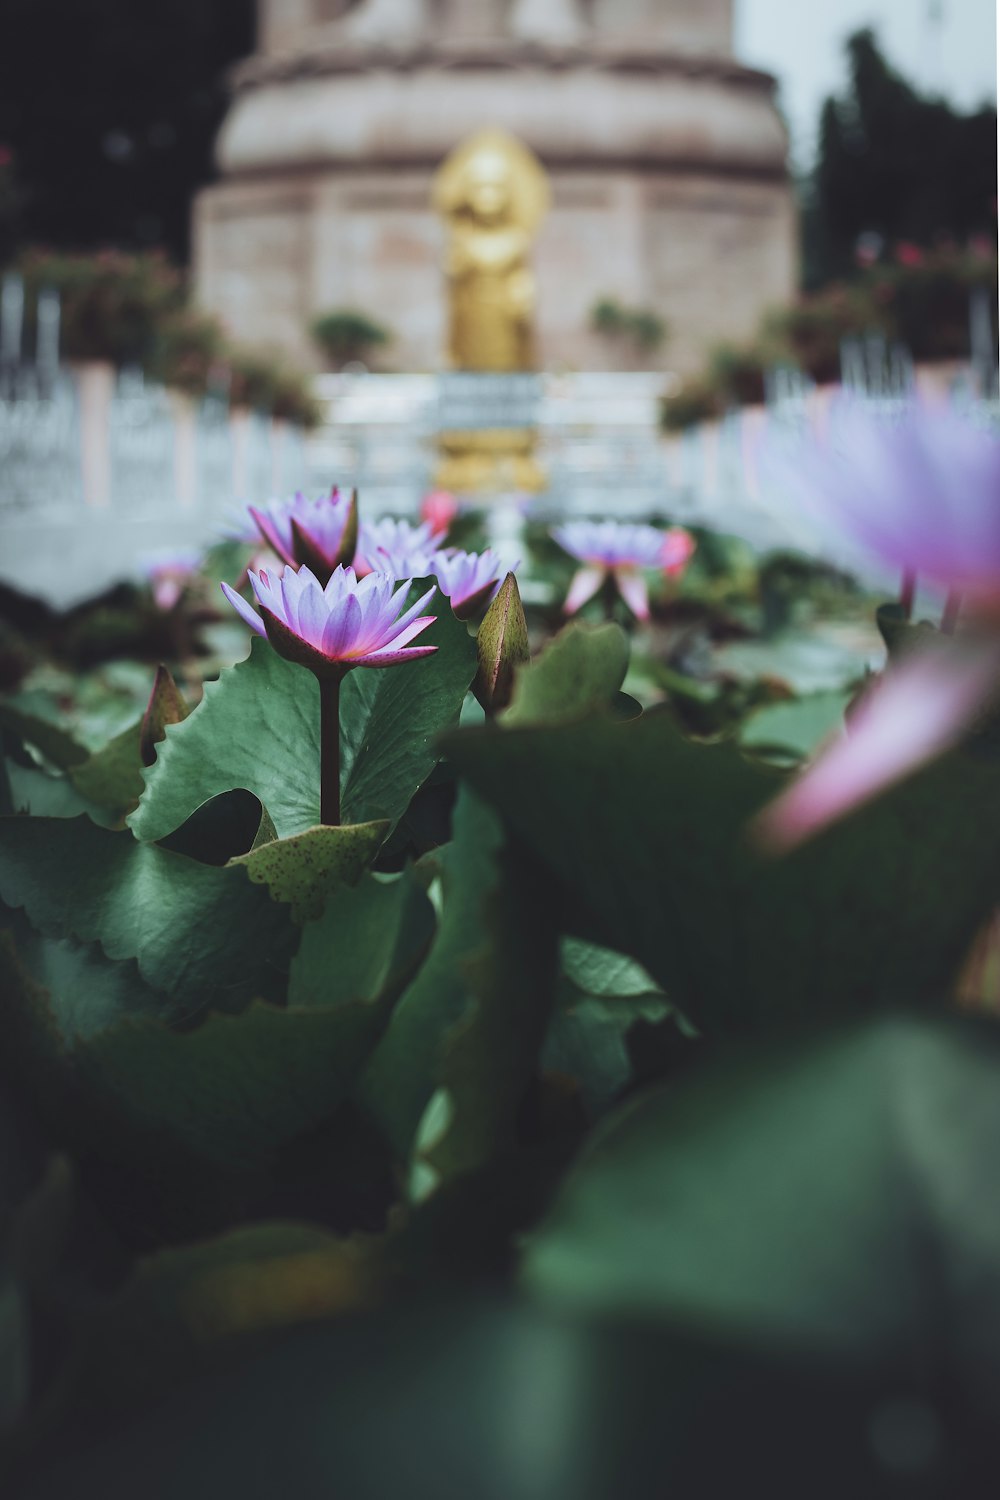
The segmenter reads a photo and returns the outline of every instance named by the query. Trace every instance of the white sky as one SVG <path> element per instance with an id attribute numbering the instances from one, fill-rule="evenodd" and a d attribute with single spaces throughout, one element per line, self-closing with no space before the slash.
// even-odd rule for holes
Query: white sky
<path id="1" fill-rule="evenodd" d="M 793 159 L 799 169 L 812 164 L 819 111 L 826 94 L 842 91 L 847 76 L 842 43 L 850 33 L 866 25 L 872 26 L 890 63 L 909 80 L 930 93 L 942 95 L 962 109 L 973 109 L 986 100 L 995 101 L 997 84 L 996 0 L 736 0 L 736 51 L 741 60 L 774 73 L 780 81 L 779 100 L 791 127 Z"/>

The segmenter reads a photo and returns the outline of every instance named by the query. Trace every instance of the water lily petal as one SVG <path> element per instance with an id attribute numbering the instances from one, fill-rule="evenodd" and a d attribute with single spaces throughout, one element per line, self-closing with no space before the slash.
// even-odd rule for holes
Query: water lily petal
<path id="1" fill-rule="evenodd" d="M 298 615 L 296 629 L 301 638 L 320 650 L 325 628 L 329 618 L 329 612 L 322 589 L 317 580 L 311 586 L 302 589 L 298 602 Z"/>
<path id="2" fill-rule="evenodd" d="M 243 599 L 227 582 L 221 582 L 221 588 L 225 596 L 237 611 L 246 624 L 259 635 L 266 636 L 266 630 L 263 622 L 260 617 L 248 602 Z"/>
<path id="3" fill-rule="evenodd" d="M 630 568 L 620 567 L 613 570 L 613 574 L 619 593 L 635 617 L 641 621 L 648 621 L 650 614 L 647 585 L 641 573 Z"/>
<path id="4" fill-rule="evenodd" d="M 578 570 L 572 582 L 563 607 L 566 614 L 574 614 L 590 599 L 595 595 L 602 586 L 608 570 L 597 566 L 585 566 Z"/>
<path id="5" fill-rule="evenodd" d="M 248 510 L 263 540 L 285 563 L 290 565 L 294 563 L 291 531 L 286 522 L 281 524 L 271 512 L 249 506 Z"/>
<path id="6" fill-rule="evenodd" d="M 356 659 L 352 665 L 363 667 L 384 667 L 428 656 L 434 653 L 438 648 L 432 645 L 420 647 L 407 647 L 402 649 L 386 648 Z"/>
<path id="7" fill-rule="evenodd" d="M 397 634 L 406 629 L 412 621 L 418 618 L 435 593 L 437 588 L 431 586 L 418 600 L 395 619 L 390 618 L 386 623 L 379 640 L 376 645 L 381 646 L 389 639 L 396 639 Z M 405 598 L 411 584 L 407 583 L 393 596 L 392 607 L 396 607 L 395 602 L 401 592 Z"/>
<path id="8" fill-rule="evenodd" d="M 874 683 L 852 714 L 848 732 L 831 743 L 752 823 L 754 838 L 772 853 L 788 851 L 943 753 L 957 742 L 982 704 L 995 690 L 1000 667 L 996 653 L 966 654 L 959 650 L 916 656 L 890 669 Z"/>

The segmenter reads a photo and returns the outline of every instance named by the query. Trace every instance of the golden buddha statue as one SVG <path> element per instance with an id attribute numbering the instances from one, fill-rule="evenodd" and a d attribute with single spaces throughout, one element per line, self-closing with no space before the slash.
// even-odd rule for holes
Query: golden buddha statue
<path id="1" fill-rule="evenodd" d="M 448 157 L 434 182 L 434 205 L 446 220 L 449 236 L 446 267 L 450 296 L 449 358 L 454 368 L 467 371 L 528 371 L 534 367 L 532 324 L 536 288 L 528 260 L 533 232 L 548 206 L 548 185 L 543 169 L 528 148 L 503 131 L 488 128 L 475 134 Z"/>
<path id="2" fill-rule="evenodd" d="M 448 358 L 452 367 L 472 380 L 530 372 L 534 366 L 533 316 L 536 292 L 529 257 L 533 234 L 549 203 L 548 183 L 542 167 L 528 148 L 502 130 L 485 128 L 451 152 L 435 178 L 432 201 L 447 223 L 448 243 L 445 266 L 449 292 Z M 441 459 L 436 478 L 439 487 L 463 493 L 499 493 L 543 488 L 545 480 L 534 458 L 535 434 L 530 425 L 504 425 L 488 414 L 482 425 L 442 431 L 439 435 Z"/>

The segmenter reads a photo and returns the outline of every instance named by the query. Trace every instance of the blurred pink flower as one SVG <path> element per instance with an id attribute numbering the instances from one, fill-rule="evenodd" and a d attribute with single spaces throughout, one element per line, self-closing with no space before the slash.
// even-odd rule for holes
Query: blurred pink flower
<path id="1" fill-rule="evenodd" d="M 677 578 L 683 575 L 688 563 L 696 550 L 696 542 L 692 535 L 684 528 L 675 526 L 668 529 L 664 535 L 660 563 L 662 570 L 668 577 Z"/>
<path id="2" fill-rule="evenodd" d="M 454 495 L 446 491 L 434 491 L 425 496 L 420 507 L 420 520 L 430 525 L 432 537 L 444 538 L 459 512 L 459 503 Z"/>
<path id="3" fill-rule="evenodd" d="M 876 679 L 851 712 L 846 732 L 829 744 L 751 824 L 754 841 L 771 853 L 787 852 L 943 753 L 958 741 L 980 707 L 996 690 L 1000 661 L 995 651 L 966 652 L 959 648 L 911 656 Z"/>

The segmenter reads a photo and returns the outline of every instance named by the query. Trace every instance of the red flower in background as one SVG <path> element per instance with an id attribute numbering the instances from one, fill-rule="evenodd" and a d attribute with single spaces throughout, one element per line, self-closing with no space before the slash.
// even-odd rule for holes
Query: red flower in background
<path id="1" fill-rule="evenodd" d="M 908 268 L 914 268 L 924 264 L 925 256 L 923 250 L 913 242 L 901 241 L 895 246 L 895 258 L 898 264 Z"/>
<path id="2" fill-rule="evenodd" d="M 431 525 L 431 534 L 435 537 L 446 535 L 459 510 L 459 504 L 455 496 L 446 491 L 433 491 L 425 496 L 420 507 L 420 520 Z"/>

